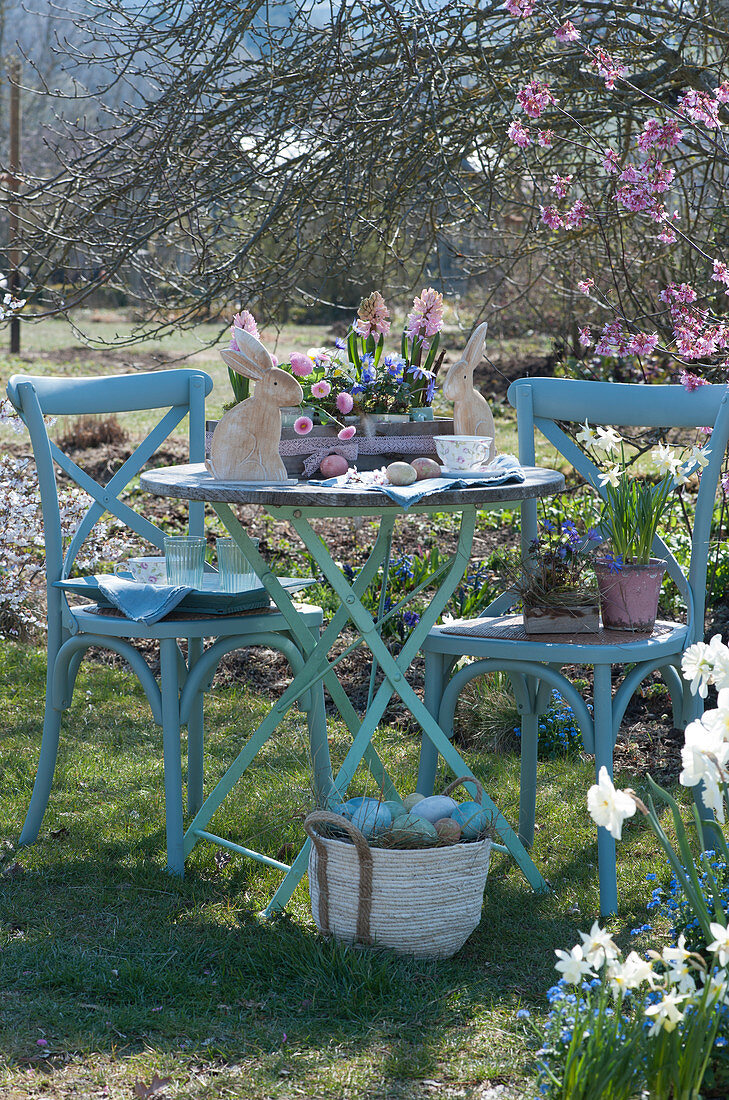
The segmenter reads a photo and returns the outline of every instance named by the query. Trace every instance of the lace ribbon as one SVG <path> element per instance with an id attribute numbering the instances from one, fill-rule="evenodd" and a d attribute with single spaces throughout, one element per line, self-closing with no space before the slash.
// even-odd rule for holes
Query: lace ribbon
<path id="1" fill-rule="evenodd" d="M 350 441 L 343 442 L 336 438 L 304 437 L 280 441 L 279 452 L 282 457 L 307 456 L 304 460 L 304 473 L 308 478 L 318 469 L 324 457 L 331 454 L 341 455 L 352 465 L 360 455 L 411 454 L 426 458 L 437 454 L 433 437 L 422 435 L 390 435 L 373 437 L 355 437 Z"/>

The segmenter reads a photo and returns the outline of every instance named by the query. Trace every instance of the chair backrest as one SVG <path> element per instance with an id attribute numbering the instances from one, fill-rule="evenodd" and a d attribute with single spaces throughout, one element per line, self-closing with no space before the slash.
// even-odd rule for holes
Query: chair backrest
<path id="1" fill-rule="evenodd" d="M 690 565 L 686 575 L 661 538 L 654 541 L 654 553 L 668 561 L 668 573 L 677 586 L 687 606 L 689 629 L 692 641 L 703 637 L 708 550 L 715 497 L 729 438 L 729 388 L 725 385 L 706 385 L 689 392 L 682 385 L 647 385 L 546 378 L 518 379 L 510 386 L 507 396 L 517 413 L 520 460 L 525 466 L 535 463 L 534 431 L 539 430 L 601 496 L 605 494 L 598 481 L 600 471 L 559 424 L 571 424 L 609 425 L 619 428 L 713 428 L 705 450 L 710 460 L 702 472 L 693 524 Z M 522 510 L 522 537 L 525 546 L 537 535 L 537 502 L 526 502 Z"/>
<path id="2" fill-rule="evenodd" d="M 205 398 L 212 388 L 212 380 L 204 372 L 194 369 L 178 369 L 119 376 L 77 378 L 13 376 L 7 386 L 8 396 L 29 431 L 37 467 L 43 514 L 47 580 L 48 587 L 69 576 L 78 552 L 96 524 L 108 512 L 160 550 L 164 544 L 164 531 L 119 499 L 122 492 L 185 417 L 189 415 L 189 455 L 191 463 L 205 461 Z M 50 439 L 44 418 L 65 415 L 107 414 L 150 410 L 166 410 L 156 425 L 106 485 L 102 485 L 76 464 Z M 56 477 L 56 466 L 93 499 L 68 547 L 64 550 Z M 204 504 L 191 504 L 189 521 L 191 534 L 203 534 Z"/>

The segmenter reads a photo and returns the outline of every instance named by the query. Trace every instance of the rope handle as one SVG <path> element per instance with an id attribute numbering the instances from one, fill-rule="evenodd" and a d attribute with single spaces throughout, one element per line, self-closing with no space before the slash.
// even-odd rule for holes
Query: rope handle
<path id="1" fill-rule="evenodd" d="M 464 785 L 471 782 L 476 788 L 477 792 L 476 800 L 479 805 L 482 805 L 484 789 L 479 780 L 472 775 L 467 775 L 454 779 L 444 790 L 442 795 L 447 796 L 460 785 Z"/>
<path id="2" fill-rule="evenodd" d="M 309 814 L 304 821 L 304 829 L 314 845 L 317 853 L 317 882 L 319 889 L 319 924 L 322 932 L 326 935 L 330 933 L 329 916 L 329 895 L 327 869 L 328 858 L 327 851 L 317 827 L 326 824 L 336 825 L 344 830 L 353 842 L 357 853 L 359 865 L 359 888 L 357 922 L 357 940 L 367 944 L 371 943 L 370 922 L 372 899 L 373 861 L 369 844 L 361 831 L 343 816 L 327 811 L 316 810 Z"/>

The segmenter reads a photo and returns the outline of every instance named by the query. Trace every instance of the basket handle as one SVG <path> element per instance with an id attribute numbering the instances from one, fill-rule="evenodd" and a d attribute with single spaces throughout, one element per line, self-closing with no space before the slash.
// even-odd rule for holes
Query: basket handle
<path id="1" fill-rule="evenodd" d="M 484 789 L 480 781 L 472 775 L 467 775 L 454 779 L 444 790 L 442 795 L 447 796 L 460 785 L 464 785 L 469 782 L 476 787 L 477 793 L 476 800 L 479 805 L 482 805 Z"/>
<path id="2" fill-rule="evenodd" d="M 318 831 L 318 826 L 329 824 L 336 825 L 344 830 L 352 841 L 357 852 L 359 865 L 359 888 L 357 922 L 357 940 L 368 945 L 372 942 L 370 932 L 370 919 L 372 900 L 373 859 L 369 845 L 362 832 L 343 816 L 327 811 L 316 810 L 309 814 L 304 821 L 304 829 L 312 841 L 317 853 L 317 882 L 319 889 L 319 922 L 321 930 L 325 935 L 330 934 L 329 917 L 329 895 L 327 869 L 327 850 Z"/>

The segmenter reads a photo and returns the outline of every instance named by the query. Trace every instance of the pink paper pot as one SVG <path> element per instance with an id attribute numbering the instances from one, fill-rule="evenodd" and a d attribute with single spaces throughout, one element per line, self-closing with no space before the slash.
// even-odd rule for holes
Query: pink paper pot
<path id="1" fill-rule="evenodd" d="M 595 567 L 599 591 L 603 626 L 608 629 L 639 631 L 651 631 L 655 623 L 661 586 L 667 563 L 659 559 L 651 559 L 648 564 L 626 564 L 617 572 L 611 572 L 607 564 L 597 562 Z"/>

